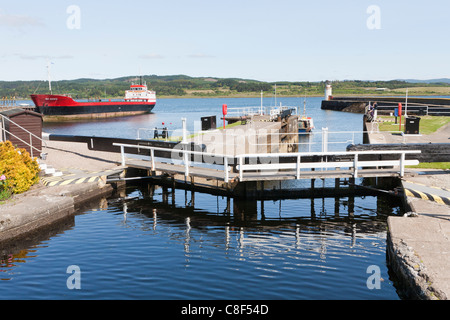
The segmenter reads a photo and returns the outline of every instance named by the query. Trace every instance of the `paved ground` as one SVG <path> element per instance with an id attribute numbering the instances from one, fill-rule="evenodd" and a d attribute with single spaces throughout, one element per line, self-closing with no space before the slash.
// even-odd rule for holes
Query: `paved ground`
<path id="1" fill-rule="evenodd" d="M 89 150 L 86 143 L 69 142 L 59 141 L 49 141 L 47 140 L 44 148 L 44 152 L 48 153 L 46 161 L 40 161 L 58 169 L 63 170 L 69 168 L 75 168 L 90 171 L 108 170 L 117 167 L 121 160 L 121 155 L 118 153 L 102 152 Z"/>
<path id="2" fill-rule="evenodd" d="M 279 131 L 281 126 L 279 122 L 273 122 L 269 121 L 269 116 L 263 116 L 255 115 L 252 120 L 240 125 L 222 130 L 212 130 L 188 139 L 200 145 L 203 144 L 206 146 L 206 150 L 210 153 L 233 155 L 248 153 L 263 153 L 270 152 L 272 148 L 277 151 L 279 147 Z M 269 147 L 267 144 L 271 144 Z"/>
<path id="3" fill-rule="evenodd" d="M 445 171 L 425 170 L 421 169 L 415 176 L 406 177 L 402 183 L 407 196 L 410 197 L 426 200 L 450 206 L 450 171 Z M 450 211 L 450 207 L 444 209 Z"/>
<path id="4" fill-rule="evenodd" d="M 421 173 L 414 176 L 406 177 L 402 182 L 411 210 L 419 215 L 415 217 L 389 217 L 389 230 L 394 242 L 403 243 L 421 260 L 422 266 L 417 271 L 417 276 L 424 277 L 427 285 L 433 288 L 431 298 L 450 299 L 450 256 L 450 170 L 437 172 L 428 170 L 429 171 L 417 171 Z"/>
<path id="5" fill-rule="evenodd" d="M 416 169 L 416 173 L 405 177 L 402 181 L 403 188 L 405 192 L 407 202 L 412 210 L 416 215 L 405 217 L 389 217 L 388 221 L 389 227 L 389 233 L 397 253 L 399 260 L 403 261 L 410 277 L 416 278 L 410 280 L 420 286 L 424 296 L 430 299 L 450 299 L 450 244 L 450 170 Z M 434 133 L 429 135 L 402 135 L 377 131 L 377 124 L 369 123 L 368 127 L 370 143 L 382 144 L 389 143 L 450 143 L 450 123 L 442 127 Z M 407 249 L 397 250 L 402 247 Z"/>
<path id="6" fill-rule="evenodd" d="M 450 143 L 450 123 L 447 124 L 439 129 L 435 132 L 431 134 L 427 135 L 419 134 L 413 134 L 403 135 L 399 133 L 395 133 L 384 131 L 378 131 L 378 122 L 373 122 L 371 123 L 367 123 L 367 129 L 370 133 L 370 141 L 372 144 L 401 143 Z M 393 125 L 392 131 L 400 130 L 398 125 Z"/>
<path id="7" fill-rule="evenodd" d="M 46 175 L 41 177 L 41 182 L 46 186 L 50 186 L 76 184 L 94 182 L 98 181 L 102 176 L 114 174 L 117 171 L 122 171 L 121 167 L 119 168 L 121 157 L 119 153 L 102 152 L 89 150 L 86 143 L 69 142 L 59 141 L 47 141 L 43 151 L 48 154 L 45 160 L 39 160 L 40 164 L 44 164 L 57 171 L 60 175 Z"/>

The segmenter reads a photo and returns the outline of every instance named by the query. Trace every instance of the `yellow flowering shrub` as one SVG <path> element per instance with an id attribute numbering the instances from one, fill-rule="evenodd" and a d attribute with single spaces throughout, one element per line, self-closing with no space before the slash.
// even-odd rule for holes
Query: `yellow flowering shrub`
<path id="1" fill-rule="evenodd" d="M 5 142 L 0 142 L 0 174 L 3 179 L 3 188 L 11 190 L 12 193 L 18 194 L 28 190 L 33 185 L 39 181 L 39 175 L 40 169 L 36 159 L 32 159 L 29 153 L 24 148 L 15 148 L 9 140 Z"/>

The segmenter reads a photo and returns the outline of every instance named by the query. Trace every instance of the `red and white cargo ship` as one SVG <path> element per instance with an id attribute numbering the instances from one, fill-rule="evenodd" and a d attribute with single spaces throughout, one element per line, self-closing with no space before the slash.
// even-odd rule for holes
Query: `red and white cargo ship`
<path id="1" fill-rule="evenodd" d="M 146 83 L 141 80 L 138 84 L 131 84 L 130 90 L 126 90 L 124 100 L 114 101 L 103 99 L 89 100 L 85 102 L 81 101 L 79 102 L 72 99 L 70 95 L 42 94 L 34 94 L 30 96 L 35 105 L 36 111 L 42 114 L 47 121 L 56 120 L 90 118 L 100 118 L 141 114 L 151 112 L 156 103 L 156 92 L 148 90 Z"/>

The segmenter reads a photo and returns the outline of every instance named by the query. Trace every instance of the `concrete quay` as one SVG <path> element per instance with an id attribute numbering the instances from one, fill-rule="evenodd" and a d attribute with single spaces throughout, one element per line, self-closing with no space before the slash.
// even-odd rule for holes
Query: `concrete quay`
<path id="1" fill-rule="evenodd" d="M 292 152 L 296 151 L 298 140 L 298 125 L 297 116 L 294 115 L 278 121 L 270 121 L 270 115 L 252 115 L 245 123 L 229 128 L 218 130 L 212 130 L 195 136 L 187 141 L 194 142 L 200 145 L 205 145 L 207 152 L 226 155 L 235 155 L 248 153 L 252 154 L 259 153 L 275 153 Z"/>
<path id="2" fill-rule="evenodd" d="M 404 193 L 405 204 L 409 212 L 402 217 L 388 217 L 387 256 L 388 262 L 402 285 L 399 289 L 406 299 L 437 300 L 446 300 L 450 299 L 450 242 L 450 170 L 414 169 L 406 176 L 401 181 Z M 449 142 L 450 134 L 450 123 L 433 134 L 427 135 L 412 135 L 406 137 L 406 143 L 436 143 Z M 386 132 L 377 132 L 375 123 L 367 123 L 369 143 L 374 144 L 398 143 L 399 136 Z"/>

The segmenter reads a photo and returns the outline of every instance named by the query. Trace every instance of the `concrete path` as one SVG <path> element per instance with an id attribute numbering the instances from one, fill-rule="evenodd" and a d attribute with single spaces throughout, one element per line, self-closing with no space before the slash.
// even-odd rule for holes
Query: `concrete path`
<path id="1" fill-rule="evenodd" d="M 404 217 L 388 217 L 388 246 L 387 251 L 396 274 L 409 292 L 408 296 L 420 299 L 437 299 L 446 300 L 450 298 L 450 170 L 416 169 L 402 180 L 402 186 L 405 193 L 405 201 L 412 213 Z M 370 144 L 424 143 L 450 143 L 450 123 L 442 127 L 432 134 L 426 135 L 404 135 L 378 131 L 376 123 L 366 123 Z M 399 129 L 393 126 L 393 131 Z"/>
<path id="2" fill-rule="evenodd" d="M 378 131 L 378 122 L 372 122 L 370 123 L 366 123 L 367 129 L 369 133 L 369 139 L 371 144 L 386 144 L 390 143 L 394 144 L 403 143 L 450 143 L 450 122 L 440 128 L 435 132 L 427 135 L 423 134 L 413 134 L 403 135 L 399 132 L 395 133 L 387 131 Z M 392 127 L 392 131 L 399 131 L 399 126 L 394 124 Z M 402 125 L 402 131 L 404 128 Z"/>
<path id="3" fill-rule="evenodd" d="M 207 131 L 189 139 L 190 142 L 194 142 L 200 145 L 205 145 L 207 152 L 226 155 L 235 155 L 247 153 L 265 153 L 275 151 L 279 149 L 280 133 L 281 123 L 269 121 L 269 116 L 262 116 L 256 115 L 245 124 L 241 124 L 230 128 Z"/>
<path id="4" fill-rule="evenodd" d="M 450 203 L 445 203 L 442 199 L 450 199 L 450 171 L 442 171 L 438 174 L 434 172 L 413 176 L 402 182 L 406 195 L 406 199 L 411 211 L 417 214 L 409 217 L 388 217 L 389 233 L 394 249 L 397 253 L 396 259 L 402 263 L 404 268 L 407 272 L 408 280 L 415 291 L 414 295 L 421 299 L 440 299 L 445 300 L 450 299 Z M 407 190 L 415 190 L 409 194 Z"/>
<path id="5" fill-rule="evenodd" d="M 406 201 L 411 211 L 416 214 L 405 217 L 388 217 L 389 234 L 393 249 L 397 253 L 395 258 L 402 266 L 404 275 L 411 288 L 411 295 L 421 299 L 433 299 L 448 300 L 450 296 L 450 176 L 450 170 L 417 170 L 417 174 L 407 177 L 401 182 L 405 193 Z"/>
<path id="6" fill-rule="evenodd" d="M 114 174 L 123 171 L 123 168 L 119 166 L 121 162 L 121 157 L 120 153 L 114 153 L 89 150 L 87 144 L 83 143 L 59 141 L 47 141 L 43 151 L 48 154 L 45 160 L 39 160 L 40 163 L 56 170 L 60 175 L 54 175 L 50 174 L 41 176 L 41 182 L 46 186 L 50 186 L 74 184 L 96 182 L 102 177 Z"/>
<path id="7" fill-rule="evenodd" d="M 87 144 L 83 143 L 59 141 L 50 141 L 46 140 L 46 147 L 43 148 L 44 152 L 48 153 L 47 159 L 41 162 L 45 163 L 57 169 L 76 168 L 89 171 L 109 170 L 114 168 L 121 163 L 121 157 L 120 153 L 113 153 L 89 150 Z"/>
<path id="8" fill-rule="evenodd" d="M 422 174 L 405 178 L 402 183 L 404 189 L 407 197 L 415 198 L 432 201 L 441 204 L 450 206 L 450 172 L 442 171 L 427 170 L 422 172 Z M 448 210 L 450 210 L 449 206 Z"/>

